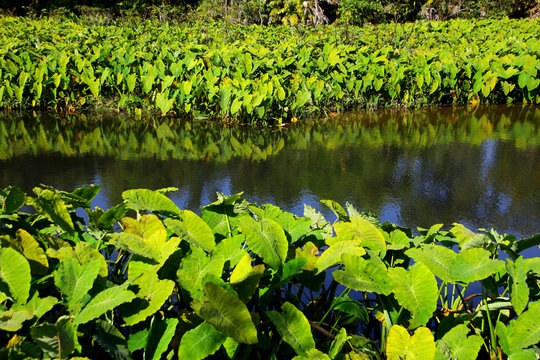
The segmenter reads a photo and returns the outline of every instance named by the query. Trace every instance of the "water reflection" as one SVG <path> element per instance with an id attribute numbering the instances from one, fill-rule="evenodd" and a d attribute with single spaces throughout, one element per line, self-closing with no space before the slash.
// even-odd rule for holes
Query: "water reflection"
<path id="1" fill-rule="evenodd" d="M 0 118 L 0 186 L 17 185 L 28 191 L 42 182 L 67 190 L 88 183 L 100 183 L 104 186 L 96 204 L 103 207 L 121 202 L 121 191 L 131 188 L 176 186 L 180 190 L 171 196 L 181 207 L 195 210 L 215 199 L 215 192 L 233 193 L 243 191 L 248 200 L 259 203 L 271 202 L 287 210 L 301 215 L 304 202 L 320 209 L 318 199 L 329 198 L 344 203 L 348 201 L 360 208 L 378 213 L 382 219 L 412 227 L 461 222 L 473 228 L 493 226 L 499 231 L 530 236 L 540 231 L 540 110 L 536 107 L 490 107 L 473 110 L 455 108 L 351 113 L 337 119 L 312 122 L 306 120 L 288 129 L 263 129 L 228 127 L 202 122 L 195 124 L 175 120 L 167 125 L 155 120 L 137 121 L 105 117 L 45 116 L 34 117 L 21 114 L 3 114 Z"/>

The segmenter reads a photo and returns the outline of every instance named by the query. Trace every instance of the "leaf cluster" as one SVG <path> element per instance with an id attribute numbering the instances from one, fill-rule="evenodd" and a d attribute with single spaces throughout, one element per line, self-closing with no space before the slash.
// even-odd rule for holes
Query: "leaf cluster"
<path id="1" fill-rule="evenodd" d="M 169 114 L 247 122 L 281 122 L 314 113 L 326 113 L 356 108 L 381 106 L 410 107 L 437 104 L 538 102 L 539 62 L 538 22 L 527 20 L 500 20 L 429 22 L 364 27 L 328 26 L 312 28 L 264 27 L 234 25 L 227 23 L 195 23 L 176 25 L 141 22 L 128 26 L 88 26 L 51 19 L 32 20 L 20 18 L 2 17 L 0 21 L 0 46 L 6 50 L 0 59 L 0 107 L 37 107 L 63 109 L 71 112 L 82 107 L 102 107 L 129 111 L 139 115 L 142 110 Z"/>
<path id="2" fill-rule="evenodd" d="M 467 359 L 500 354 L 527 359 L 537 357 L 540 336 L 538 320 L 540 315 L 538 258 L 525 259 L 519 254 L 540 244 L 540 235 L 518 240 L 513 236 L 485 230 L 476 233 L 457 223 L 447 232 L 439 224 L 417 232 L 380 221 L 348 204 L 345 208 L 330 199 L 321 201 L 337 218 L 332 222 L 307 205 L 302 218 L 270 204 L 258 206 L 247 201 L 239 194 L 228 196 L 218 193 L 217 201 L 201 208 L 200 215 L 178 208 L 167 195 L 176 188 L 127 190 L 122 194 L 124 202 L 109 209 L 90 208 L 90 201 L 99 193 L 99 186 L 84 186 L 70 193 L 43 186 L 34 189 L 34 196 L 28 196 L 15 186 L 0 190 L 0 354 L 11 359 L 74 356 L 90 358 L 246 358 L 343 359 L 347 358 L 432 359 L 456 358 Z M 23 211 L 23 205 L 33 208 L 30 213 Z M 469 287 L 481 293 L 466 292 Z"/>

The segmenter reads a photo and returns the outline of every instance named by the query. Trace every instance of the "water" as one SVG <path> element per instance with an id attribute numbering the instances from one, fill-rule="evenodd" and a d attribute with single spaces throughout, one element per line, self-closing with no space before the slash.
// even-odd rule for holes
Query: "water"
<path id="1" fill-rule="evenodd" d="M 322 121 L 301 120 L 288 128 L 259 129 L 248 127 L 232 127 L 204 122 L 187 123 L 174 119 L 167 124 L 160 119 L 137 120 L 102 116 L 41 115 L 5 113 L 0 115 L 0 188 L 15 184 L 29 193 L 41 182 L 68 191 L 85 184 L 100 184 L 103 188 L 92 205 L 106 208 L 122 201 L 121 192 L 132 188 L 158 188 L 172 186 L 180 189 L 169 196 L 181 207 L 195 211 L 216 199 L 216 191 L 230 194 L 243 191 L 247 200 L 258 204 L 271 203 L 301 216 L 304 203 L 332 215 L 319 204 L 319 199 L 333 199 L 344 205 L 348 201 L 358 208 L 376 213 L 382 219 L 413 228 L 443 223 L 447 229 L 456 221 L 472 229 L 493 227 L 500 233 L 530 236 L 540 232 L 540 107 L 498 106 L 472 110 L 464 107 L 400 111 L 356 112 Z"/>

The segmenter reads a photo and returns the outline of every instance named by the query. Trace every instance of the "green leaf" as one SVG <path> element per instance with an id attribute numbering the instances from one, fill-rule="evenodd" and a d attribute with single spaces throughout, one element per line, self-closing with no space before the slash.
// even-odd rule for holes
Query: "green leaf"
<path id="1" fill-rule="evenodd" d="M 158 249 L 154 246 L 150 244 L 140 237 L 138 236 L 126 233 L 116 233 L 112 235 L 109 244 L 117 246 L 119 248 L 134 254 L 159 262 L 161 255 Z"/>
<path id="2" fill-rule="evenodd" d="M 10 295 L 14 301 L 25 304 L 29 296 L 31 279 L 30 265 L 29 264 L 25 257 L 15 250 L 11 248 L 2 248 L 0 251 L 0 280 L 8 286 Z"/>
<path id="3" fill-rule="evenodd" d="M 110 354 L 113 359 L 118 360 L 126 360 L 131 359 L 131 354 L 126 340 L 123 334 L 112 324 L 103 320 L 96 320 L 96 330 L 93 334 L 93 338 L 106 352 Z"/>
<path id="4" fill-rule="evenodd" d="M 162 114 L 163 115 L 167 114 L 172 107 L 174 102 L 174 98 L 169 98 L 168 96 L 168 92 L 165 93 L 161 92 L 156 95 L 156 105 L 160 110 Z"/>
<path id="5" fill-rule="evenodd" d="M 53 223 L 57 225 L 63 230 L 69 234 L 74 234 L 74 226 L 71 217 L 64 201 L 60 198 L 59 194 L 50 190 L 43 190 L 39 188 L 34 188 L 34 191 L 39 197 L 33 201 L 41 211 L 40 212 L 47 216 Z"/>
<path id="6" fill-rule="evenodd" d="M 457 255 L 454 251 L 442 246 L 432 244 L 428 244 L 421 247 L 408 250 L 405 254 L 415 260 L 415 262 L 421 262 L 428 267 L 431 272 L 445 282 L 452 282 L 451 267 Z"/>
<path id="7" fill-rule="evenodd" d="M 201 302 L 193 305 L 198 315 L 223 334 L 232 338 L 239 343 L 254 344 L 258 342 L 257 337 L 257 331 L 246 306 L 238 297 L 220 286 L 211 282 L 207 282 L 204 287 L 204 296 Z"/>
<path id="8" fill-rule="evenodd" d="M 47 274 L 49 265 L 47 257 L 44 250 L 40 246 L 37 240 L 31 235 L 26 231 L 22 229 L 18 229 L 16 233 L 16 242 L 11 243 L 25 256 L 28 261 L 31 268 L 31 273 L 39 275 L 43 275 Z"/>
<path id="9" fill-rule="evenodd" d="M 440 341 L 438 342 L 435 355 L 435 360 L 445 360 L 450 358 L 464 360 L 473 360 L 477 359 L 478 353 L 483 343 L 482 337 L 475 335 L 467 336 L 469 330 L 467 326 L 463 324 L 459 324 L 446 333 Z"/>
<path id="10" fill-rule="evenodd" d="M 386 348 L 387 360 L 430 360 L 434 358 L 435 351 L 436 349 L 433 335 L 429 329 L 425 327 L 421 327 L 416 330 L 413 336 L 410 336 L 407 330 L 403 327 L 399 325 L 393 325 L 390 329 L 387 340 Z"/>
<path id="11" fill-rule="evenodd" d="M 77 342 L 76 332 L 70 317 L 62 316 L 57 320 L 56 324 L 43 324 L 32 328 L 30 332 L 33 339 L 48 356 L 55 358 L 68 358 L 69 356 L 75 349 Z"/>
<path id="12" fill-rule="evenodd" d="M 306 355 L 299 355 L 295 356 L 292 360 L 330 360 L 330 357 L 326 354 L 315 348 L 308 350 Z"/>
<path id="13" fill-rule="evenodd" d="M 17 331 L 22 328 L 23 322 L 31 319 L 35 316 L 31 312 L 24 310 L 17 310 L 19 311 L 11 310 L 6 311 L 0 310 L 0 329 L 12 332 Z"/>
<path id="14" fill-rule="evenodd" d="M 410 267 L 408 271 L 403 268 L 389 268 L 388 273 L 395 297 L 398 303 L 410 311 L 416 321 L 421 325 L 425 325 L 432 316 L 436 309 L 437 303 L 438 289 L 435 277 L 423 263 L 416 263 Z"/>
<path id="15" fill-rule="evenodd" d="M 345 344 L 351 337 L 352 336 L 348 336 L 345 328 L 341 328 L 340 330 L 332 342 L 329 350 L 328 354 L 331 359 L 334 359 L 341 351 L 341 350 Z"/>
<path id="16" fill-rule="evenodd" d="M 509 259 L 506 260 L 506 267 L 509 278 L 510 298 L 515 311 L 517 315 L 521 314 L 525 308 L 529 300 L 529 288 L 526 282 L 527 278 L 528 266 L 524 259 L 521 256 L 516 259 L 514 263 Z"/>
<path id="17" fill-rule="evenodd" d="M 122 196 L 129 208 L 135 210 L 142 211 L 160 212 L 165 214 L 180 215 L 181 211 L 168 197 L 158 192 L 147 189 L 135 189 L 122 192 Z"/>
<path id="18" fill-rule="evenodd" d="M 99 260 L 95 260 L 87 262 L 81 265 L 77 259 L 73 258 L 66 258 L 61 261 L 54 278 L 55 284 L 61 292 L 69 309 L 72 310 L 74 305 L 82 299 L 90 290 L 93 286 L 94 282 L 98 275 L 100 270 L 101 264 Z"/>
<path id="19" fill-rule="evenodd" d="M 526 86 L 528 82 L 531 77 L 531 75 L 525 71 L 521 71 L 519 76 L 518 79 L 518 85 L 522 90 Z"/>
<path id="20" fill-rule="evenodd" d="M 30 313 L 38 320 L 44 315 L 48 312 L 58 303 L 58 299 L 52 296 L 48 296 L 44 298 L 40 298 L 38 292 L 35 292 L 31 299 L 29 300 L 27 304 L 21 305 L 23 304 L 17 303 L 13 304 L 11 310 L 19 311 L 25 311 Z"/>
<path id="21" fill-rule="evenodd" d="M 196 214 L 188 210 L 183 210 L 180 216 L 180 220 L 168 218 L 164 221 L 165 225 L 183 240 L 185 240 L 194 245 L 200 247 L 206 251 L 212 251 L 216 245 L 213 232 L 209 225 Z"/>
<path id="22" fill-rule="evenodd" d="M 139 290 L 136 294 L 137 298 L 130 303 L 125 305 L 126 310 L 122 311 L 126 324 L 130 326 L 145 320 L 149 316 L 153 314 L 160 309 L 172 294 L 175 285 L 174 281 L 165 279 L 160 281 L 156 272 L 154 271 L 144 273 L 133 282 L 134 285 L 138 285 Z"/>
<path id="23" fill-rule="evenodd" d="M 2 190 L 0 188 L 0 213 L 12 214 L 19 210 L 25 203 L 26 195 L 19 187 L 14 187 L 10 186 Z"/>
<path id="24" fill-rule="evenodd" d="M 74 319 L 74 324 L 77 325 L 86 323 L 97 318 L 121 304 L 129 302 L 135 298 L 135 293 L 125 289 L 125 286 L 114 286 L 104 290 L 91 299 L 88 303 Z"/>
<path id="25" fill-rule="evenodd" d="M 195 328 L 185 333 L 182 337 L 179 348 L 178 357 L 180 359 L 200 360 L 214 354 L 221 346 L 225 341 L 226 337 L 216 330 L 207 322 L 204 322 Z"/>
<path id="26" fill-rule="evenodd" d="M 359 256 L 363 256 L 366 252 L 363 248 L 359 246 L 361 242 L 360 240 L 345 240 L 341 241 L 338 241 L 334 243 L 325 250 L 317 260 L 315 264 L 315 268 L 317 269 L 317 274 L 338 263 L 342 262 L 342 255 L 347 254 Z"/>
<path id="27" fill-rule="evenodd" d="M 528 309 L 521 314 L 517 319 L 511 321 L 508 330 L 508 342 L 511 353 L 512 352 L 537 344 L 540 340 L 540 302 L 535 303 L 530 305 Z"/>
<path id="28" fill-rule="evenodd" d="M 162 321 L 155 317 L 153 317 L 149 333 L 147 339 L 147 343 L 144 352 L 144 360 L 157 360 L 161 359 L 162 355 L 167 349 L 176 331 L 179 320 L 175 318 L 169 318 Z"/>
<path id="29" fill-rule="evenodd" d="M 460 252 L 452 264 L 451 269 L 451 276 L 453 281 L 468 283 L 484 279 L 495 273 L 504 270 L 504 262 L 490 259 L 491 254 L 488 251 L 481 248 L 472 248 Z"/>
<path id="30" fill-rule="evenodd" d="M 388 275 L 387 269 L 383 262 L 378 258 L 374 257 L 367 260 L 359 256 L 353 255 L 345 252 L 342 256 L 344 270 L 334 270 L 333 275 L 334 279 L 339 283 L 347 287 L 357 291 L 370 292 L 387 295 L 393 290 L 390 284 L 390 279 Z"/>
<path id="31" fill-rule="evenodd" d="M 351 216 L 351 222 L 340 222 L 335 224 L 334 228 L 338 237 L 345 240 L 361 240 L 361 246 L 368 248 L 376 252 L 386 252 L 386 242 L 384 236 L 380 230 L 367 220 L 358 216 Z"/>
<path id="32" fill-rule="evenodd" d="M 222 274 L 225 260 L 220 254 L 212 257 L 207 257 L 205 252 L 201 249 L 197 247 L 193 247 L 190 254 L 184 257 L 181 262 L 180 267 L 177 273 L 178 280 L 182 288 L 188 290 L 194 299 L 200 299 L 203 295 L 203 289 L 204 285 L 202 281 L 205 275 L 211 274 L 219 278 Z"/>
<path id="33" fill-rule="evenodd" d="M 288 242 L 284 231 L 278 223 L 270 219 L 263 218 L 258 222 L 250 217 L 243 217 L 239 220 L 242 231 L 245 235 L 247 244 L 250 250 L 261 257 L 263 261 L 276 271 L 284 262 L 288 249 Z"/>
<path id="34" fill-rule="evenodd" d="M 328 207 L 334 214 L 339 220 L 346 222 L 350 222 L 350 219 L 346 212 L 343 208 L 338 202 L 331 200 L 320 200 L 320 202 Z"/>
<path id="35" fill-rule="evenodd" d="M 288 343 L 295 351 L 299 355 L 306 355 L 308 350 L 315 348 L 315 344 L 309 322 L 302 312 L 289 302 L 285 302 L 282 306 L 282 313 L 275 311 L 267 311 L 266 314 L 270 319 L 282 337 L 284 341 Z"/>

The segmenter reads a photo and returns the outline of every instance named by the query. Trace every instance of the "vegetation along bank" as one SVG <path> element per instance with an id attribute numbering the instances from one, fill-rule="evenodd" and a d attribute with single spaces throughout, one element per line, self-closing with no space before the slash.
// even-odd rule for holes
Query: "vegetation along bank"
<path id="1" fill-rule="evenodd" d="M 478 103 L 539 103 L 540 64 L 539 20 L 523 19 L 459 20 L 394 24 L 367 25 L 363 27 L 332 25 L 314 27 L 248 26 L 226 22 L 169 24 L 160 22 L 138 22 L 128 25 L 87 25 L 53 18 L 33 19 L 5 16 L 0 18 L 0 106 L 4 108 L 49 108 L 68 111 L 101 108 L 136 113 L 146 112 L 246 122 L 280 122 L 310 114 L 325 114 L 355 108 L 392 107 L 416 107 L 428 105 Z"/>
<path id="2" fill-rule="evenodd" d="M 219 194 L 217 201 L 202 208 L 200 215 L 179 208 L 165 195 L 175 188 L 155 190 L 137 189 L 123 192 L 123 202 L 106 210 L 90 207 L 90 201 L 99 193 L 100 186 L 85 186 L 68 193 L 41 185 L 29 196 L 15 186 L 0 190 L 0 358 L 52 358 L 177 359 L 201 359 L 211 356 L 217 359 L 457 359 L 464 360 L 480 358 L 536 359 L 540 337 L 540 258 L 523 258 L 524 252 L 539 247 L 540 235 L 521 239 L 491 230 L 472 231 L 457 223 L 446 232 L 440 224 L 416 232 L 378 219 L 347 204 L 345 208 L 330 199 L 321 201 L 334 213 L 332 222 L 307 205 L 302 218 L 270 205 L 252 205 L 238 194 L 230 196 Z"/>

